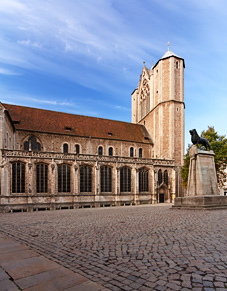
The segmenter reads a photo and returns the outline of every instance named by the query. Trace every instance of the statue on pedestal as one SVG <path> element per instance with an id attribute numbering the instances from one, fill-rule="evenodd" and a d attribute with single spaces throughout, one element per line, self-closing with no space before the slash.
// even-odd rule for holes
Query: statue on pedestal
<path id="1" fill-rule="evenodd" d="M 196 130 L 194 129 L 189 131 L 191 135 L 191 139 L 193 144 L 189 150 L 190 161 L 188 183 L 187 195 L 184 197 L 176 197 L 174 203 L 173 208 L 182 209 L 227 209 L 227 196 L 220 196 L 218 189 L 217 178 L 214 159 L 215 155 L 210 146 L 208 141 L 204 138 L 199 137 Z M 198 148 L 198 144 L 203 145 L 207 150 L 202 150 Z"/>
<path id="2" fill-rule="evenodd" d="M 191 140 L 193 144 L 193 145 L 197 145 L 198 147 L 198 143 L 199 144 L 203 145 L 206 149 L 206 151 L 208 147 L 210 151 L 211 149 L 210 145 L 208 141 L 208 140 L 199 136 L 196 130 L 197 129 L 191 129 L 193 130 L 189 130 L 189 131 L 191 135 Z"/>

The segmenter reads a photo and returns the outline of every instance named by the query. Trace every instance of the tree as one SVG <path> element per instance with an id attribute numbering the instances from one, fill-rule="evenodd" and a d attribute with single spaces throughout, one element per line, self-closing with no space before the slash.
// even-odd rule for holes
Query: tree
<path id="1" fill-rule="evenodd" d="M 182 186 L 185 188 L 187 188 L 188 180 L 189 171 L 190 159 L 189 154 L 189 150 L 191 146 L 192 145 L 188 144 L 187 154 L 186 152 L 184 159 L 184 164 L 181 168 L 181 174 L 182 182 Z"/>
<path id="2" fill-rule="evenodd" d="M 212 150 L 214 151 L 215 155 L 215 164 L 217 175 L 218 183 L 220 187 L 223 186 L 223 182 L 224 174 L 223 170 L 226 168 L 227 164 L 227 139 L 224 135 L 220 135 L 215 131 L 214 127 L 208 126 L 207 130 L 202 131 L 201 136 L 202 137 L 206 138 L 209 142 Z M 181 169 L 181 175 L 183 183 L 183 187 L 187 187 L 188 178 L 189 170 L 189 162 L 190 164 L 189 151 L 190 146 L 189 144 L 184 160 L 184 164 L 182 168 Z"/>

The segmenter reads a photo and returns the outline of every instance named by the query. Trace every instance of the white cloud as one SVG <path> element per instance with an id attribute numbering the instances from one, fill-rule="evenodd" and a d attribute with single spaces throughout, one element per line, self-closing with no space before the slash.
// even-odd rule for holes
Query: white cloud
<path id="1" fill-rule="evenodd" d="M 22 45 L 36 47 L 38 48 L 42 48 L 42 45 L 37 42 L 32 42 L 29 40 L 24 40 L 22 41 L 17 41 L 17 43 Z"/>
<path id="2" fill-rule="evenodd" d="M 18 73 L 4 68 L 0 68 L 0 74 L 5 75 L 22 75 Z"/>
<path id="3" fill-rule="evenodd" d="M 21 12 L 27 12 L 28 10 L 29 9 L 25 5 L 21 3 L 16 0 L 1 0 L 0 7 L 0 12 L 4 12 L 7 13 L 12 14 L 16 12 L 16 13 L 20 11 Z"/>

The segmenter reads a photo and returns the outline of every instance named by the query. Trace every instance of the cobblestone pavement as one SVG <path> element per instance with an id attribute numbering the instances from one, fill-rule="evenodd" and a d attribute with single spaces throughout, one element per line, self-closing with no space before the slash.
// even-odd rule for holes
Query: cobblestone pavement
<path id="1" fill-rule="evenodd" d="M 227 290 L 227 210 L 208 211 L 178 210 L 172 210 L 170 205 L 143 206 L 66 210 L 24 213 L 0 214 L 0 232 L 24 243 L 46 257 L 98 283 L 111 290 L 223 290 Z"/>

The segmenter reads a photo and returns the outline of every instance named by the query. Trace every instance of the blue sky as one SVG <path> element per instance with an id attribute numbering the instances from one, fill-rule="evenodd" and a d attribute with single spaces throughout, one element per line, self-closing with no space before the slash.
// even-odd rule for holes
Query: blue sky
<path id="1" fill-rule="evenodd" d="M 144 60 L 148 69 L 161 58 L 167 50 L 167 42 L 170 41 L 170 50 L 185 59 L 185 140 L 186 148 L 190 140 L 189 129 L 196 128 L 199 133 L 209 126 L 214 126 L 219 134 L 227 135 L 226 101 L 227 91 L 227 0 L 85 0 L 0 0 L 0 101 L 7 103 L 112 119 L 131 122 L 131 94 L 138 84 Z"/>

